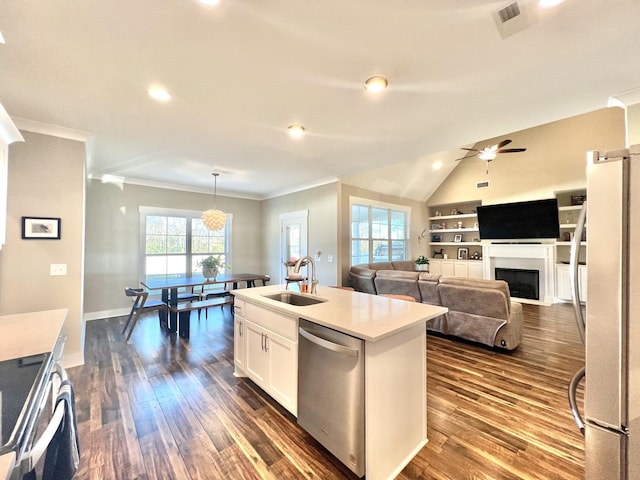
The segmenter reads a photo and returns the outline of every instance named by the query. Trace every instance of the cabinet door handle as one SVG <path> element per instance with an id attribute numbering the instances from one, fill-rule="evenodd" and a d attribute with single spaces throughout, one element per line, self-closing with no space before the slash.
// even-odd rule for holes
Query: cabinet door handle
<path id="1" fill-rule="evenodd" d="M 265 350 L 263 351 L 268 352 L 269 350 L 269 338 L 267 334 L 264 334 L 265 342 Z"/>
<path id="2" fill-rule="evenodd" d="M 261 333 L 261 350 L 264 351 L 265 351 L 265 334 L 263 333 Z"/>
<path id="3" fill-rule="evenodd" d="M 239 322 L 239 333 L 240 337 L 244 336 L 243 327 L 243 323 L 241 322 Z"/>

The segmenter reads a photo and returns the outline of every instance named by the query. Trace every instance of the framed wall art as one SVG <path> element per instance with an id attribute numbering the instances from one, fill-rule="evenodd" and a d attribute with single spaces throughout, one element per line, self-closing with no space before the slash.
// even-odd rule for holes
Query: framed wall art
<path id="1" fill-rule="evenodd" d="M 57 240 L 61 238 L 61 218 L 39 217 L 32 217 L 22 216 L 22 239 L 48 239 Z"/>

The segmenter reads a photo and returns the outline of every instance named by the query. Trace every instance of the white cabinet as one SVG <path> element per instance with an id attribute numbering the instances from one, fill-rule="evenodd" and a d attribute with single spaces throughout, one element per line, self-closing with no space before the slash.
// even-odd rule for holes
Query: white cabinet
<path id="1" fill-rule="evenodd" d="M 246 362 L 246 320 L 244 317 L 244 301 L 236 299 L 234 301 L 234 357 L 235 375 L 238 375 L 238 371 L 244 371 Z"/>
<path id="2" fill-rule="evenodd" d="M 483 278 L 483 265 L 481 261 L 468 261 L 468 278 L 481 279 Z"/>
<path id="3" fill-rule="evenodd" d="M 441 263 L 441 275 L 446 276 L 454 276 L 454 260 L 446 259 L 448 260 L 442 260 Z"/>
<path id="4" fill-rule="evenodd" d="M 565 264 L 558 264 L 556 267 L 556 299 L 564 301 L 572 301 L 572 293 L 570 279 L 570 266 Z M 581 302 L 585 302 L 587 297 L 587 269 L 585 265 L 578 265 L 578 285 Z"/>
<path id="5" fill-rule="evenodd" d="M 438 274 L 444 276 L 453 276 L 467 278 L 483 278 L 483 268 L 482 261 L 472 260 L 435 259 L 430 259 L 429 272 L 433 274 Z"/>
<path id="6" fill-rule="evenodd" d="M 244 312 L 246 317 L 240 317 L 236 311 L 237 321 L 235 335 L 239 345 L 235 348 L 236 356 L 244 355 L 244 364 L 241 368 L 236 357 L 236 374 L 245 374 L 295 416 L 297 412 L 297 319 L 285 316 L 247 303 Z"/>
<path id="7" fill-rule="evenodd" d="M 469 268 L 468 261 L 461 260 L 457 260 L 455 261 L 454 262 L 454 276 L 459 277 L 468 278 L 469 272 Z"/>

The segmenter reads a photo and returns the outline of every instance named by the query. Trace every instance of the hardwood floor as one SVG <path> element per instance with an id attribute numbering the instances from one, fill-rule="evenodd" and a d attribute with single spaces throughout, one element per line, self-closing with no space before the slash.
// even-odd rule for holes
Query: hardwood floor
<path id="1" fill-rule="evenodd" d="M 75 479 L 351 479 L 356 478 L 295 423 L 295 419 L 248 380 L 233 377 L 233 319 L 227 307 L 209 309 L 208 319 L 193 316 L 189 343 L 160 333 L 155 313 L 142 317 L 127 345 L 120 334 L 125 317 L 87 322 L 85 365 L 68 370 L 76 391 L 76 407 L 81 447 L 81 465 Z M 568 304 L 548 307 L 524 305 L 525 321 L 524 340 L 515 352 L 507 353 L 437 336 L 428 335 L 428 444 L 401 473 L 398 479 L 582 479 L 584 475 L 583 439 L 574 424 L 567 405 L 566 388 L 573 373 L 585 360 Z"/>

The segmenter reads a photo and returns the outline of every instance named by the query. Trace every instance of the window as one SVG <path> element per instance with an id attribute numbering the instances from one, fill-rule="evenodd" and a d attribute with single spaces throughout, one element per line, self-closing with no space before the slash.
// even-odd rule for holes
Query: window
<path id="1" fill-rule="evenodd" d="M 227 214 L 227 222 L 222 230 L 213 232 L 206 229 L 200 218 L 201 212 L 147 207 L 140 207 L 140 274 L 141 280 L 152 280 L 185 277 L 191 277 L 196 272 L 200 272 L 202 268 L 197 266 L 198 262 L 210 255 L 218 255 L 225 265 L 231 257 L 230 248 L 231 243 L 230 238 L 231 233 L 232 215 Z"/>
<path id="2" fill-rule="evenodd" d="M 384 261 L 405 260 L 409 258 L 409 228 L 410 208 L 396 205 L 380 204 L 374 204 L 370 201 L 363 199 L 351 198 L 351 265 Z"/>

